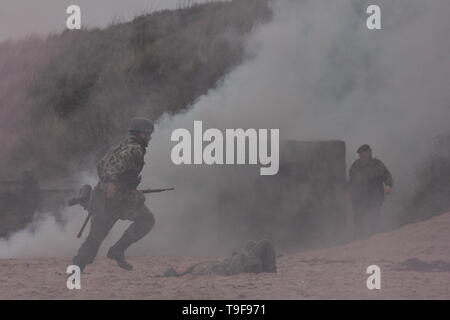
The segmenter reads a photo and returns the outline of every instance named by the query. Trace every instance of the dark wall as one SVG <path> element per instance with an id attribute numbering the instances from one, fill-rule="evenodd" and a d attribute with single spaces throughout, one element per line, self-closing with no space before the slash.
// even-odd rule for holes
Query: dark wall
<path id="1" fill-rule="evenodd" d="M 315 142 L 283 141 L 280 147 L 280 169 L 277 175 L 256 177 L 249 174 L 249 179 L 254 179 L 249 190 L 243 190 L 238 187 L 232 190 L 226 190 L 220 195 L 222 204 L 220 215 L 219 241 L 225 242 L 225 236 L 229 239 L 232 234 L 236 243 L 250 239 L 270 238 L 280 247 L 295 249 L 305 249 L 344 241 L 347 212 L 346 214 L 345 190 L 346 180 L 345 144 L 341 141 L 319 141 Z"/>

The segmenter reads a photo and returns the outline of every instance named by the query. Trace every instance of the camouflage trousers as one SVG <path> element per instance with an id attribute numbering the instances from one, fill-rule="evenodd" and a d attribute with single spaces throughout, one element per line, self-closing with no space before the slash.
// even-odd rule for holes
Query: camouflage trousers
<path id="1" fill-rule="evenodd" d="M 136 190 L 132 190 L 118 194 L 112 199 L 107 201 L 104 212 L 94 215 L 91 220 L 89 235 L 81 246 L 77 254 L 73 260 L 74 264 L 83 268 L 94 261 L 100 247 L 102 243 L 113 227 L 118 220 L 129 220 L 133 222 L 118 241 L 111 249 L 115 249 L 123 252 L 132 244 L 140 240 L 151 231 L 155 223 L 154 215 L 145 205 L 145 196 L 140 192 Z"/>

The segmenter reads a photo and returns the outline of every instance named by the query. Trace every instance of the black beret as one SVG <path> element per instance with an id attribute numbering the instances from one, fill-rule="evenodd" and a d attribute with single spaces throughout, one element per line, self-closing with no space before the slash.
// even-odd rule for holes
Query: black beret
<path id="1" fill-rule="evenodd" d="M 372 151 L 370 146 L 367 144 L 363 144 L 365 145 L 360 146 L 357 151 L 358 154 L 368 151 L 370 151 L 368 152 Z"/>

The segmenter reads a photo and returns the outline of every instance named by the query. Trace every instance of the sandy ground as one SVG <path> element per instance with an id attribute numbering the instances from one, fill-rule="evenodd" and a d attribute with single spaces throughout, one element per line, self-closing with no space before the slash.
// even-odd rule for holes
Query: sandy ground
<path id="1" fill-rule="evenodd" d="M 131 273 L 120 269 L 111 260 L 99 259 L 87 269 L 81 280 L 82 290 L 67 290 L 66 285 L 67 276 L 65 271 L 70 259 L 0 260 L 0 299 L 450 299 L 450 269 L 415 268 L 418 264 L 413 263 L 405 269 L 402 264 L 405 260 L 413 258 L 419 259 L 419 264 L 423 262 L 443 261 L 440 266 L 450 263 L 450 212 L 426 221 L 405 226 L 397 230 L 376 235 L 368 239 L 358 241 L 342 246 L 295 254 L 285 254 L 278 258 L 278 274 L 243 274 L 229 277 L 219 276 L 197 276 L 187 275 L 180 278 L 160 278 L 155 276 L 161 274 L 170 264 L 181 270 L 192 263 L 206 260 L 198 257 L 133 257 L 129 259 L 136 269 Z M 381 290 L 368 290 L 366 284 L 367 277 L 366 268 L 374 263 L 381 268 Z"/>

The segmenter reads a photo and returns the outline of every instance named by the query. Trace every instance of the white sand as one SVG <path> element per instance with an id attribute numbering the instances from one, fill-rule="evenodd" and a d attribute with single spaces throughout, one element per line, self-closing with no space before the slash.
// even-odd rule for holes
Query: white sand
<path id="1" fill-rule="evenodd" d="M 88 274 L 83 275 L 81 281 L 82 289 L 70 291 L 66 287 L 66 277 L 65 270 L 69 259 L 51 258 L 28 260 L 0 260 L 0 299 L 450 299 L 450 272 L 430 272 L 402 271 L 398 269 L 399 263 L 409 258 L 416 258 L 426 261 L 442 260 L 450 262 L 450 212 L 423 222 L 409 225 L 395 231 L 379 234 L 368 239 L 354 242 L 343 246 L 295 254 L 283 255 L 278 260 L 278 274 L 243 274 L 229 277 L 217 276 L 193 276 L 189 275 L 179 278 L 159 278 L 154 276 L 161 274 L 170 264 L 181 269 L 195 262 L 207 260 L 209 258 L 185 257 L 133 257 L 128 260 L 136 267 L 132 273 L 119 269 L 111 260 L 99 259 L 85 270 Z M 381 290 L 368 290 L 366 286 L 366 267 L 375 263 L 381 267 Z"/>

